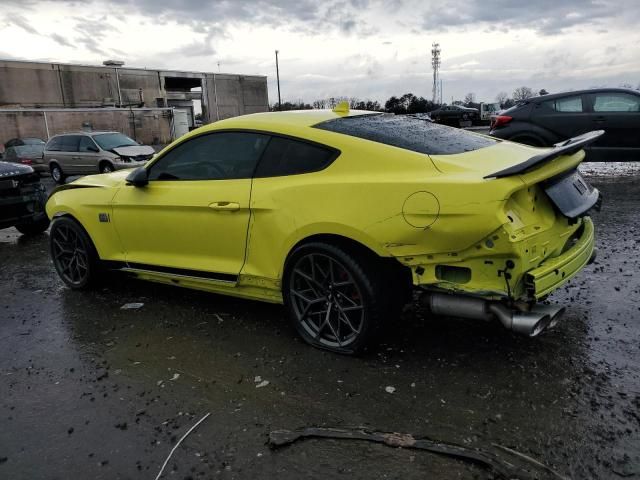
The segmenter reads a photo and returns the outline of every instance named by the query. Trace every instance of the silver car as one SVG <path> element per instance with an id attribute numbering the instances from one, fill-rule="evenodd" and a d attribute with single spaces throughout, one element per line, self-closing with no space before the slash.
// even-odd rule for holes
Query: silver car
<path id="1" fill-rule="evenodd" d="M 58 183 L 64 183 L 66 177 L 72 175 L 81 175 L 112 172 L 119 169 L 134 168 L 144 165 L 155 153 L 152 147 L 139 144 L 132 139 L 118 132 L 82 132 L 62 134 L 52 137 L 47 143 L 44 150 L 44 159 L 49 168 L 53 179 Z"/>

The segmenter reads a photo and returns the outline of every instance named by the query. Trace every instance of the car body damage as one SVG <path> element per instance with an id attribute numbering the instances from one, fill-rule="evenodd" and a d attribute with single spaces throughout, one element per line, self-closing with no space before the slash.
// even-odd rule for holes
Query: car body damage
<path id="1" fill-rule="evenodd" d="M 230 119 L 197 129 L 166 148 L 142 169 L 86 177 L 53 192 L 46 209 L 51 218 L 69 216 L 84 228 L 100 260 L 148 280 L 289 305 L 292 277 L 292 261 L 307 283 L 315 267 L 304 273 L 310 258 L 320 258 L 318 252 L 298 260 L 298 252 L 321 242 L 320 250 L 347 279 L 359 273 L 334 247 L 349 254 L 374 275 L 384 269 L 391 291 L 407 279 L 415 288 L 482 299 L 478 319 L 505 305 L 512 311 L 518 304 L 531 306 L 577 274 L 594 255 L 594 228 L 587 214 L 596 204 L 600 193 L 588 185 L 576 170 L 585 153 L 576 148 L 509 175 L 492 175 L 550 151 L 501 141 L 468 132 L 449 132 L 446 126 L 361 112 L 314 111 L 251 115 Z M 215 151 L 218 140 L 225 145 L 224 153 L 236 147 L 238 160 L 209 170 L 206 178 L 199 178 L 205 166 L 194 171 L 198 142 L 213 142 L 207 151 Z M 330 281 L 325 278 L 296 294 L 313 304 L 310 294 L 326 298 L 327 306 L 336 299 L 320 285 Z M 318 321 L 306 330 L 327 328 L 327 321 Z M 576 196 L 574 182 L 580 182 L 585 191 Z M 179 152 L 192 146 L 195 152 L 186 157 Z M 328 349 L 346 344 L 332 341 L 325 345 Z M 351 293 L 359 300 L 364 284 Z M 572 211 L 562 201 L 572 195 Z M 514 319 L 505 317 L 504 325 L 511 325 Z M 253 157 L 258 167 L 247 168 Z M 456 145 L 441 143 L 455 138 Z M 345 130 L 341 121 L 352 122 Z M 181 168 L 170 166 L 183 161 Z"/>

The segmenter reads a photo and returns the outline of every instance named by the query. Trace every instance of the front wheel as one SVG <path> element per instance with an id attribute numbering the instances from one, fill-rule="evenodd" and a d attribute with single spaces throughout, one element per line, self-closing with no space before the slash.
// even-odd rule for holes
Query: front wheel
<path id="1" fill-rule="evenodd" d="M 373 260 L 351 254 L 338 247 L 323 243 L 310 243 L 297 248 L 288 260 L 283 280 L 283 295 L 285 304 L 295 328 L 305 341 L 314 346 L 344 354 L 356 354 L 363 350 L 370 342 L 381 325 L 385 313 L 386 297 L 382 287 L 381 270 L 375 268 Z"/>
<path id="2" fill-rule="evenodd" d="M 106 174 L 107 173 L 111 173 L 115 170 L 113 165 L 111 163 L 107 162 L 103 162 L 100 166 L 100 173 Z"/>
<path id="3" fill-rule="evenodd" d="M 79 223 L 69 217 L 60 217 L 53 220 L 50 233 L 50 251 L 54 265 L 60 277 L 66 285 L 73 289 L 84 289 L 96 284 L 99 276 L 99 258 L 92 242 L 88 235 Z"/>

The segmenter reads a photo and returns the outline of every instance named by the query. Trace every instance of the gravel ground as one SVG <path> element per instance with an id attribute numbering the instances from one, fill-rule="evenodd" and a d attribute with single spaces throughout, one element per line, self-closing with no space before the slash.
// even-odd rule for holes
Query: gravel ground
<path id="1" fill-rule="evenodd" d="M 173 445 L 205 412 L 212 414 L 176 449 L 163 478 L 388 478 L 417 479 L 496 478 L 494 474 L 468 462 L 426 452 L 344 440 L 307 440 L 277 451 L 265 445 L 269 431 L 309 426 L 364 427 L 385 431 L 404 432 L 492 452 L 506 458 L 502 445 L 540 461 L 567 478 L 640 478 L 640 268 L 640 165 L 585 164 L 581 168 L 605 196 L 603 210 L 595 215 L 600 257 L 580 275 L 551 297 L 569 308 L 559 326 L 535 339 L 517 337 L 497 326 L 451 318 L 431 318 L 416 304 L 411 305 L 377 349 L 359 358 L 338 356 L 305 346 L 287 323 L 281 307 L 119 278 L 106 288 L 92 292 L 74 292 L 62 286 L 48 257 L 47 234 L 28 240 L 9 228 L 0 233 L 0 479 L 155 478 Z M 558 478 L 531 466 L 521 478 Z M 120 307 L 127 302 L 144 302 L 141 309 L 123 311 Z"/>

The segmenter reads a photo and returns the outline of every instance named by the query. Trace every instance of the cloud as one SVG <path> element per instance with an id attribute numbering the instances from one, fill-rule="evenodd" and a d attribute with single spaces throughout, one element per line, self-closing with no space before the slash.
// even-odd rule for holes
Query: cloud
<path id="1" fill-rule="evenodd" d="M 73 45 L 63 37 L 60 35 L 56 33 L 50 35 L 51 40 L 52 39 L 59 44 L 63 46 L 69 47 L 73 47 Z"/>
<path id="2" fill-rule="evenodd" d="M 486 25 L 490 28 L 502 30 L 519 28 L 532 29 L 543 35 L 557 34 L 572 27 L 590 25 L 597 25 L 610 18 L 619 16 L 621 11 L 636 12 L 637 19 L 637 0 L 564 0 L 560 1 L 552 0 L 468 0 L 463 3 L 453 0 L 442 0 L 437 3 L 431 2 L 423 14 L 421 26 L 424 30 L 440 31 L 455 28 L 475 27 L 481 24 Z"/>
<path id="3" fill-rule="evenodd" d="M 5 15 L 5 22 L 10 25 L 14 25 L 20 28 L 29 33 L 33 34 L 38 35 L 39 33 L 29 22 L 23 15 L 13 13 L 15 14 Z"/>

